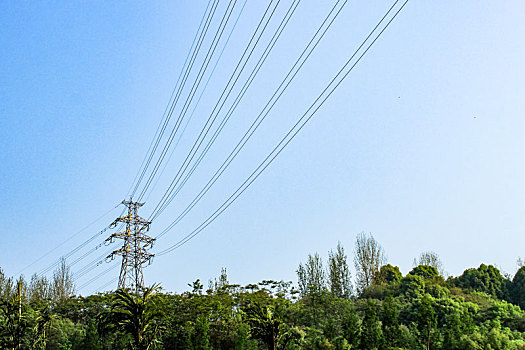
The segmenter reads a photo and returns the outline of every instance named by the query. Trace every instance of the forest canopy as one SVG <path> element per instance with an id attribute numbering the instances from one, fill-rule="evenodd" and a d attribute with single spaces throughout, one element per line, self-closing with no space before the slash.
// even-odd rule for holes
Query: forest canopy
<path id="1" fill-rule="evenodd" d="M 340 242 L 328 254 L 326 263 L 316 251 L 308 255 L 297 267 L 297 282 L 265 280 L 258 283 L 241 286 L 229 282 L 226 269 L 222 269 L 219 277 L 209 281 L 207 289 L 199 279 L 189 284 L 189 290 L 179 294 L 164 292 L 158 284 L 142 289 L 138 295 L 127 289 L 86 296 L 75 296 L 73 280 L 66 261 L 61 262 L 50 280 L 35 275 L 27 282 L 22 275 L 16 279 L 6 276 L 0 269 L 0 348 L 7 349 L 305 349 L 525 349 L 525 267 L 521 267 L 512 278 L 503 274 L 495 266 L 482 264 L 478 267 L 466 269 L 460 276 L 446 277 L 439 256 L 433 252 L 424 252 L 414 258 L 414 268 L 404 276 L 396 265 L 387 264 L 385 251 L 370 233 L 357 235 L 352 258 L 356 273 L 354 280 L 350 272 L 348 255 Z"/>

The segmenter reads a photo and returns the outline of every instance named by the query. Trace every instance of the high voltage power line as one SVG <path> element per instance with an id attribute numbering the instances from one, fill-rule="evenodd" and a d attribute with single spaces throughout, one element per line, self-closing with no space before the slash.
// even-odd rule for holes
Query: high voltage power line
<path id="1" fill-rule="evenodd" d="M 182 130 L 179 135 L 175 144 L 172 149 L 168 158 L 163 167 L 163 168 L 150 189 L 145 200 L 147 202 L 151 194 L 155 188 L 163 174 L 175 151 L 187 127 L 195 113 L 196 110 L 206 90 L 228 44 L 234 31 L 241 16 L 248 0 L 244 0 L 243 5 L 237 16 L 235 23 L 234 23 L 217 59 L 197 100 Z"/>
<path id="2" fill-rule="evenodd" d="M 102 265 L 106 258 L 113 250 L 113 248 L 111 248 L 100 255 L 96 258 L 85 265 L 74 274 L 73 279 L 75 281 L 81 278 L 85 275 L 91 272 L 96 267 Z"/>
<path id="3" fill-rule="evenodd" d="M 170 96 L 168 104 L 167 104 L 162 117 L 151 141 L 145 156 L 139 168 L 139 170 L 135 176 L 129 189 L 126 194 L 126 199 L 131 193 L 133 188 L 135 187 L 133 194 L 138 189 L 136 188 L 140 182 L 140 180 L 137 182 L 139 175 L 143 177 L 143 173 L 145 172 L 147 167 L 145 164 L 151 155 L 152 158 L 154 152 L 152 149 L 154 146 L 154 144 L 159 142 L 161 137 L 160 133 L 163 126 L 169 122 L 168 117 L 169 119 L 168 113 L 167 113 L 175 94 L 176 90 L 178 90 L 179 83 L 183 74 L 186 70 L 188 62 L 188 60 L 194 51 L 194 47 L 202 27 L 204 20 L 212 2 L 212 0 L 209 0 L 200 22 L 196 33 L 177 79 L 177 80 Z M 214 3 L 217 0 L 213 0 Z"/>
<path id="4" fill-rule="evenodd" d="M 351 64 L 353 59 L 366 44 L 366 43 L 372 36 L 393 10 L 399 1 L 397 0 L 395 2 L 358 48 L 320 94 L 296 123 L 293 127 L 263 161 L 241 185 L 218 209 L 196 228 L 175 244 L 168 248 L 157 253 L 157 257 L 167 254 L 183 245 L 198 234 L 210 224 L 232 204 L 260 175 L 275 159 L 310 120 L 354 68 L 393 21 L 408 2 L 408 0 L 404 2 L 380 31 L 359 56 L 353 64 Z"/>
<path id="5" fill-rule="evenodd" d="M 80 289 L 81 289 L 87 286 L 109 272 L 115 270 L 118 266 L 119 268 L 119 264 L 115 263 L 115 264 L 111 266 L 97 275 L 92 278 L 78 287 Z"/>
<path id="6" fill-rule="evenodd" d="M 180 113 L 176 123 L 156 163 L 138 197 L 139 200 L 143 197 L 156 174 L 163 160 L 184 117 L 188 110 L 202 80 L 228 22 L 237 1 L 235 0 L 229 4 L 218 27 L 207 54 L 201 66 Z M 142 276 L 142 263 L 150 260 L 151 255 L 144 250 L 137 243 L 130 244 L 131 241 L 140 241 L 139 237 L 141 233 L 142 228 L 138 228 L 134 225 L 132 231 L 129 226 L 127 230 L 127 235 L 121 235 L 124 240 L 124 244 L 122 248 L 118 250 L 123 256 L 123 263 L 121 271 L 121 276 L 126 274 L 124 261 L 127 261 L 129 256 L 134 256 L 136 261 L 131 271 L 137 276 Z M 280 1 L 278 0 L 272 9 L 270 4 L 263 16 L 263 21 L 270 8 L 271 10 L 251 52 L 246 59 L 243 68 L 250 57 L 254 49 L 272 17 Z M 142 278 L 137 278 L 135 282 L 135 291 L 142 287 Z M 137 202 L 133 202 L 130 198 L 129 205 L 142 205 Z M 121 277 L 118 287 L 126 287 L 125 281 L 123 285 Z M 143 259 L 142 256 L 146 254 L 150 257 Z M 136 188 L 142 179 L 139 177 Z M 294 0 L 295 8 L 298 2 Z M 285 20 L 289 18 L 287 13 Z"/>
<path id="7" fill-rule="evenodd" d="M 68 242 L 79 235 L 85 231 L 90 227 L 105 217 L 120 205 L 116 205 L 116 206 L 110 209 L 103 214 L 98 217 L 87 225 L 75 233 L 71 235 L 64 240 L 53 248 L 20 270 L 17 274 L 19 274 L 26 270 L 52 253 L 63 246 Z M 67 253 L 72 254 L 86 245 L 105 231 L 105 228 L 95 234 L 77 247 L 73 249 L 73 253 Z M 54 262 L 48 271 L 58 265 L 58 262 Z"/>
<path id="8" fill-rule="evenodd" d="M 223 34 L 230 17 L 236 4 L 237 0 L 231 0 L 228 5 L 224 13 L 220 23 L 216 31 L 211 44 L 207 52 L 204 60 L 199 70 L 180 113 L 176 123 L 171 132 L 166 143 L 157 160 L 143 188 L 138 197 L 139 202 L 144 195 L 156 174 L 182 122 L 188 109 L 190 104 L 207 69 L 219 42 Z M 172 106 L 171 111 L 173 111 L 176 104 L 175 102 Z"/>
<path id="9" fill-rule="evenodd" d="M 278 144 L 263 161 L 230 197 L 211 215 L 195 229 L 174 245 L 157 253 L 158 257 L 164 255 L 180 247 L 194 237 L 209 225 L 233 203 L 261 174 L 275 159 L 310 120 L 332 94 L 361 60 L 364 56 L 375 43 L 401 11 L 408 2 L 408 0 L 406 0 L 388 20 L 388 16 L 394 11 L 400 0 L 396 0 L 390 8 L 337 73 L 287 134 L 281 140 Z M 173 227 L 173 223 L 161 234 L 164 234 Z M 286 80 L 285 78 L 280 86 L 281 88 Z M 381 28 L 381 26 L 386 20 L 386 24 Z M 284 86 L 289 86 L 290 81 Z M 354 63 L 351 62 L 357 57 Z M 314 48 L 319 41 L 312 47 Z M 314 41 L 311 40 L 309 45 Z M 291 70 L 287 76 L 291 74 Z M 271 102 L 271 98 L 269 102 L 266 106 Z M 292 76 L 297 73 L 297 70 Z"/>
<path id="10" fill-rule="evenodd" d="M 331 10 L 306 47 L 303 51 L 270 99 L 243 137 L 220 167 L 200 192 L 170 226 L 170 228 L 180 221 L 196 204 L 215 182 L 224 171 L 246 143 L 266 116 L 304 64 L 331 25 L 345 5 L 347 1 L 345 0 L 336 12 L 334 16 L 332 16 L 340 2 L 339 0 Z M 170 201 L 175 197 L 182 187 L 188 180 L 213 143 L 238 104 L 243 96 L 247 89 L 243 88 L 217 130 L 211 138 L 208 144 L 195 163 L 181 184 L 170 199 Z M 258 65 L 250 77 L 250 79 L 246 82 L 250 84 L 261 65 Z M 268 107 L 283 85 L 285 85 L 284 88 L 267 110 Z M 285 84 L 286 81 L 297 66 L 297 69 L 286 85 Z M 318 35 L 331 17 L 332 18 L 319 36 Z M 163 236 L 168 230 L 164 230 L 157 238 Z M 153 216 L 152 219 L 157 217 L 161 211 Z M 299 63 L 304 58 L 301 64 Z"/>
<path id="11" fill-rule="evenodd" d="M 261 38 L 279 3 L 279 0 L 272 9 L 271 5 L 272 3 L 268 6 L 259 24 L 239 62 L 226 87 L 229 85 L 236 73 L 238 74 L 230 88 L 230 92 L 226 95 L 226 99 L 233 88 L 233 87 L 239 78 L 241 73 L 252 54 L 255 48 L 259 42 Z M 273 46 L 276 40 L 280 35 L 300 1 L 294 0 L 288 11 L 282 21 L 264 53 L 262 57 L 264 60 Z M 189 95 L 181 113 L 185 113 L 189 105 L 188 100 L 190 103 L 195 91 L 196 91 L 195 87 L 200 81 L 203 75 L 202 74 L 198 74 L 197 79 Z M 264 24 L 256 40 L 255 39 L 255 44 L 251 48 L 251 50 L 248 56 L 246 54 L 250 48 L 251 44 L 255 38 L 262 24 Z M 155 167 L 150 175 L 150 179 L 154 176 L 156 171 L 159 167 Z M 163 151 L 157 162 L 158 164 L 161 159 L 165 152 Z M 143 190 L 139 196 L 140 200 L 145 192 L 143 188 Z M 261 62 L 261 58 L 258 63 L 257 68 L 260 68 Z M 204 71 L 206 68 L 206 64 L 208 64 L 209 60 L 204 63 Z M 171 136 L 168 141 L 166 149 L 171 141 Z M 250 81 L 253 80 L 253 72 L 250 77 Z M 220 98 L 214 109 L 214 112 L 220 101 Z M 150 182 L 147 182 L 145 187 L 146 189 Z M 224 94 L 226 88 L 221 96 L 221 99 Z M 199 72 L 200 73 L 202 72 L 202 66 Z M 224 105 L 225 99 L 221 107 Z M 243 67 L 239 70 L 238 72 L 239 67 Z M 268 17 L 265 16 L 269 13 Z M 265 17 L 266 19 L 265 23 L 264 23 Z M 270 50 L 267 50 L 269 46 Z M 219 109 L 217 113 L 221 110 Z"/>
<path id="12" fill-rule="evenodd" d="M 191 162 L 210 130 L 236 84 L 261 38 L 269 22 L 266 22 L 265 26 L 259 35 L 249 54 L 246 58 L 243 64 L 243 59 L 249 47 L 246 48 L 236 67 L 207 120 L 205 125 L 179 169 L 164 195 L 151 214 L 150 219 L 153 220 L 158 217 L 163 210 L 168 206 L 179 191 L 182 186 L 177 189 L 175 189 L 179 181 Z M 192 173 L 197 165 L 207 152 L 231 115 L 253 80 L 257 74 L 285 28 L 300 2 L 300 0 L 294 0 L 279 25 L 249 76 L 220 125 L 206 146 L 204 151 L 190 171 Z M 242 68 L 237 72 L 238 67 Z M 228 89 L 231 81 L 232 83 Z"/>
<path id="13" fill-rule="evenodd" d="M 86 246 L 96 238 L 107 232 L 111 228 L 107 225 L 106 227 L 92 236 L 90 238 L 71 250 L 66 254 L 62 256 L 57 260 L 43 269 L 36 273 L 37 276 L 42 276 L 46 274 L 50 271 L 57 267 L 62 261 L 66 261 L 72 256 Z M 66 264 L 71 267 L 88 256 L 102 246 L 106 240 L 104 240 L 78 258 L 72 262 Z"/>
<path id="14" fill-rule="evenodd" d="M 218 4 L 218 0 L 214 0 L 212 7 L 208 13 L 208 10 L 210 3 L 209 3 L 203 15 L 203 20 L 206 16 L 206 21 L 203 29 L 201 31 L 202 25 L 202 19 L 185 62 L 182 69 L 167 106 L 158 128 L 153 139 L 154 143 L 153 149 L 151 146 L 153 142 L 151 143 L 145 158 L 145 165 L 141 165 L 142 171 L 139 169 L 140 176 L 139 177 L 130 196 L 133 197 L 137 190 L 150 164 L 162 137 L 173 113 L 173 109 L 179 98 L 196 58 L 205 37 Z M 186 64 L 191 53 L 190 63 L 187 66 Z M 195 46 L 195 38 L 198 36 L 197 44 Z M 183 76 L 181 82 L 181 75 Z M 173 95 L 176 90 L 175 96 Z"/>
<path id="15" fill-rule="evenodd" d="M 227 84 L 225 90 L 229 85 L 232 78 L 236 73 L 251 45 L 258 32 L 262 28 L 258 38 L 252 49 L 252 52 L 274 14 L 281 0 L 279 0 L 273 5 L 275 1 L 272 0 L 268 5 L 256 28 L 254 33 L 242 55 L 242 56 Z M 149 179 L 153 179 L 163 159 L 171 144 L 180 124 L 176 124 L 173 129 L 159 157 L 155 166 L 150 175 Z M 189 107 L 190 103 L 194 95 L 202 78 L 198 73 L 196 78 L 179 115 L 179 119 L 182 120 Z M 146 184 L 141 194 L 137 200 L 141 200 L 145 191 L 151 181 L 146 183 Z M 208 63 L 202 63 L 199 72 L 200 73 L 204 67 L 204 73 L 209 63 L 209 60 Z M 224 93 L 224 91 L 216 105 L 214 112 Z M 210 119 L 206 123 L 207 126 Z M 209 51 L 211 50 L 211 45 Z"/>

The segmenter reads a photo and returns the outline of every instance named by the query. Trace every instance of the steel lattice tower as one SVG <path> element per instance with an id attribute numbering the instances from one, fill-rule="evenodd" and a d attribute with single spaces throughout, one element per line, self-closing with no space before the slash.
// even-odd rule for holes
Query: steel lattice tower
<path id="1" fill-rule="evenodd" d="M 125 223 L 125 231 L 113 233 L 106 241 L 113 242 L 114 239 L 122 239 L 124 242 L 122 247 L 109 254 L 106 259 L 114 259 L 116 255 L 122 255 L 122 262 L 118 285 L 118 289 L 133 288 L 137 294 L 144 286 L 144 281 L 142 265 L 146 263 L 150 263 L 154 255 L 146 250 L 152 247 L 155 239 L 145 234 L 149 229 L 151 223 L 138 215 L 138 210 L 144 203 L 133 202 L 132 200 L 128 201 L 124 200 L 122 203 L 127 207 L 127 214 L 116 219 L 110 226 L 112 228 L 116 227 L 118 223 Z"/>

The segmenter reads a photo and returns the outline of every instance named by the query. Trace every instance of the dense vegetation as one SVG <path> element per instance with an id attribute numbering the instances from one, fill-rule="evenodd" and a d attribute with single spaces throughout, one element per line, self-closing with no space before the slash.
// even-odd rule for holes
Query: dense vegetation
<path id="1" fill-rule="evenodd" d="M 362 234 L 357 237 L 354 258 L 356 273 L 354 290 L 346 255 L 341 245 L 329 252 L 326 267 L 318 254 L 310 255 L 297 269 L 297 290 L 291 282 L 267 281 L 245 286 L 230 284 L 224 269 L 218 279 L 209 282 L 207 290 L 199 280 L 189 285 L 191 290 L 180 294 L 164 293 L 157 285 L 144 289 L 138 296 L 125 290 L 83 297 L 74 296 L 68 267 L 62 263 L 50 282 L 43 278 L 34 277 L 27 283 L 22 277 L 16 281 L 0 272 L 0 349 L 9 349 L 305 349 L 525 349 L 525 267 L 521 267 L 512 279 L 490 264 L 468 269 L 461 276 L 444 278 L 442 266 L 437 255 L 430 252 L 421 254 L 408 274 L 403 276 L 397 267 L 386 263 L 382 249 L 371 235 Z"/>

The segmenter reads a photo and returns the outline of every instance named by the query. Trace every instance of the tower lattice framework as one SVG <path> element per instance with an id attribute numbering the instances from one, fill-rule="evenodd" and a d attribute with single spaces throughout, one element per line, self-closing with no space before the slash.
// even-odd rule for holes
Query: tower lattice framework
<path id="1" fill-rule="evenodd" d="M 153 246 L 155 239 L 146 234 L 149 230 L 151 222 L 144 219 L 138 215 L 138 210 L 144 203 L 133 202 L 132 200 L 127 201 L 125 199 L 122 203 L 127 207 L 127 214 L 116 219 L 110 226 L 112 228 L 116 227 L 119 223 L 125 224 L 125 230 L 113 234 L 105 240 L 112 243 L 114 239 L 121 239 L 124 241 L 122 246 L 107 256 L 107 258 L 112 260 L 117 256 L 122 256 L 122 262 L 118 285 L 118 289 L 133 288 L 137 294 L 144 286 L 144 279 L 142 266 L 146 263 L 150 263 L 154 255 L 146 250 Z"/>

